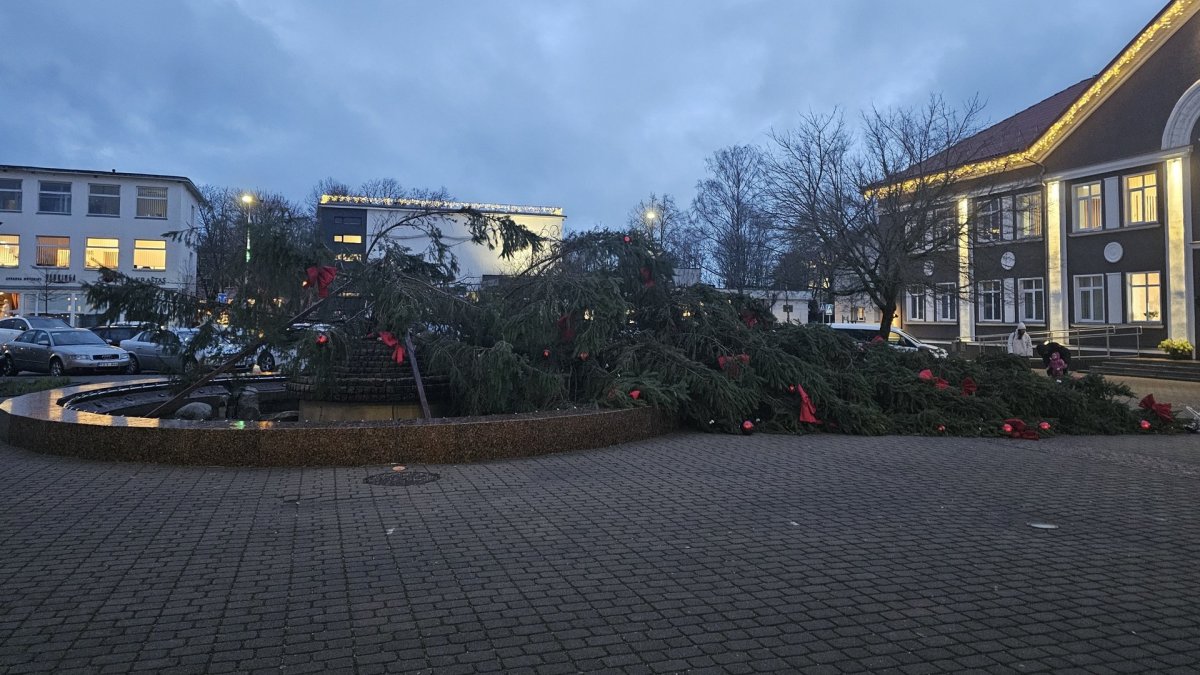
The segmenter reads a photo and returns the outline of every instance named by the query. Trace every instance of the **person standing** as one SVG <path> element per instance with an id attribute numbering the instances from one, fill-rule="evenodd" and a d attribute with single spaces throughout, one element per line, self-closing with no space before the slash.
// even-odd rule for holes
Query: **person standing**
<path id="1" fill-rule="evenodd" d="M 1009 353 L 1023 357 L 1032 357 L 1034 353 L 1031 339 L 1026 330 L 1025 323 L 1018 323 L 1016 330 L 1007 337 L 1007 349 Z"/>

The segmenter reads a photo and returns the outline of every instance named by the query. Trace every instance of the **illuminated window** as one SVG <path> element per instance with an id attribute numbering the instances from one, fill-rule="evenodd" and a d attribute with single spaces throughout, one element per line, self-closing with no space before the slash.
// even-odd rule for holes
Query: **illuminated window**
<path id="1" fill-rule="evenodd" d="M 151 270 L 162 271 L 166 269 L 166 240 L 135 240 L 134 249 L 133 270 Z"/>
<path id="2" fill-rule="evenodd" d="M 1003 317 L 1002 282 L 998 280 L 989 280 L 979 282 L 979 322 L 1000 322 Z"/>
<path id="3" fill-rule="evenodd" d="M 1038 238 L 1042 236 L 1042 225 L 1041 192 L 1030 192 L 1016 195 L 1014 199 L 1015 206 L 1014 213 L 1014 235 L 1016 239 L 1033 238 Z"/>
<path id="4" fill-rule="evenodd" d="M 0 211 L 16 211 L 18 212 L 22 210 L 22 183 L 21 179 L 9 179 L 5 178 L 0 180 Z"/>
<path id="5" fill-rule="evenodd" d="M 38 209 L 39 213 L 71 214 L 71 182 L 62 182 L 40 181 L 39 205 Z"/>
<path id="6" fill-rule="evenodd" d="M 363 244 L 363 236 L 355 234 L 334 234 L 333 239 L 334 243 L 352 244 Z"/>
<path id="7" fill-rule="evenodd" d="M 1125 177 L 1126 199 L 1126 225 L 1134 225 L 1154 223 L 1158 223 L 1157 204 L 1157 172 L 1148 172 Z"/>
<path id="8" fill-rule="evenodd" d="M 116 238 L 90 238 L 86 238 L 85 256 L 85 269 L 98 269 L 102 267 L 113 269 L 117 268 L 119 255 L 119 244 Z"/>
<path id="9" fill-rule="evenodd" d="M 1104 291 L 1104 275 L 1099 275 L 1075 276 L 1075 316 L 1077 321 L 1081 322 L 1102 323 L 1104 319 L 1105 296 Z"/>
<path id="10" fill-rule="evenodd" d="M 88 216 L 120 216 L 120 186 L 105 184 L 89 184 Z"/>
<path id="11" fill-rule="evenodd" d="M 938 321 L 957 321 L 958 301 L 956 284 L 952 283 L 942 283 L 935 286 L 935 297 L 936 317 Z"/>
<path id="12" fill-rule="evenodd" d="M 1160 277 L 1159 272 L 1142 272 L 1140 273 L 1128 273 L 1129 321 L 1134 322 L 1161 322 L 1161 300 Z"/>
<path id="13" fill-rule="evenodd" d="M 1019 296 L 1021 321 L 1033 323 L 1044 323 L 1044 282 L 1042 278 L 1027 278 L 1018 280 L 1019 288 Z"/>
<path id="14" fill-rule="evenodd" d="M 1101 182 L 1097 181 L 1074 186 L 1074 199 L 1075 231 L 1095 231 L 1103 228 L 1102 209 Z"/>
<path id="15" fill-rule="evenodd" d="M 0 235 L 0 267 L 15 267 L 19 266 L 19 235 Z"/>
<path id="16" fill-rule="evenodd" d="M 167 215 L 167 187 L 152 187 L 138 186 L 137 191 L 137 218 L 154 218 L 165 219 Z"/>
<path id="17" fill-rule="evenodd" d="M 36 236 L 36 258 L 35 265 L 41 267 L 70 268 L 70 237 Z"/>

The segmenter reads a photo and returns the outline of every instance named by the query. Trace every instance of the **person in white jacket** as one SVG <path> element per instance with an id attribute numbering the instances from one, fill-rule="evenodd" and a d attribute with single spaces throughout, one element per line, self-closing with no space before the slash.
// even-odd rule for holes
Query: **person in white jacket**
<path id="1" fill-rule="evenodd" d="M 1031 339 L 1026 330 L 1025 323 L 1018 323 L 1016 330 L 1007 337 L 1007 348 L 1009 353 L 1019 356 L 1026 357 L 1032 357 L 1034 353 Z"/>

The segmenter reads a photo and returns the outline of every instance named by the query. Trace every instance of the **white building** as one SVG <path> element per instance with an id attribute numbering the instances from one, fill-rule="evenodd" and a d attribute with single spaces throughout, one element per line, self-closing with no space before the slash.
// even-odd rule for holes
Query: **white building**
<path id="1" fill-rule="evenodd" d="M 95 312 L 81 291 L 83 282 L 96 282 L 101 267 L 109 267 L 131 277 L 148 280 L 167 288 L 186 289 L 192 287 L 196 268 L 194 253 L 183 243 L 164 237 L 164 233 L 194 226 L 201 195 L 192 181 L 184 177 L 144 174 L 0 165 L 0 311 L 5 315 L 21 313 L 59 316 L 73 325 L 92 325 Z"/>
<path id="2" fill-rule="evenodd" d="M 320 199 L 317 218 L 322 240 L 346 260 L 360 259 L 380 232 L 387 232 L 386 236 L 416 253 L 426 252 L 431 242 L 421 229 L 412 227 L 391 227 L 410 216 L 419 215 L 427 226 L 435 226 L 441 231 L 443 240 L 457 258 L 459 266 L 458 280 L 468 285 L 479 284 L 484 276 L 503 275 L 518 273 L 527 267 L 531 258 L 530 251 L 523 252 L 506 261 L 499 258 L 499 246 L 494 250 L 471 243 L 464 209 L 469 209 L 491 216 L 506 216 L 535 233 L 552 240 L 562 239 L 564 217 L 561 207 L 437 201 L 334 195 L 323 195 Z M 371 255 L 379 253 L 378 246 Z"/>

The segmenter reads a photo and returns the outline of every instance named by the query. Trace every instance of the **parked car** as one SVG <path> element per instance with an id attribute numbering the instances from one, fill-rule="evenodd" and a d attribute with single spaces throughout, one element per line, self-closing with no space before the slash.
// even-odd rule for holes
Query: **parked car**
<path id="1" fill-rule="evenodd" d="M 153 327 L 152 325 L 140 322 L 129 322 L 125 323 L 116 323 L 103 326 L 99 326 L 88 328 L 100 337 L 107 343 L 114 346 L 119 346 L 121 341 L 127 340 L 131 339 L 143 331 Z"/>
<path id="2" fill-rule="evenodd" d="M 56 329 L 71 328 L 59 318 L 30 316 L 15 316 L 0 320 L 0 344 L 13 340 L 26 331 L 36 328 L 41 329 Z"/>
<path id="3" fill-rule="evenodd" d="M 42 372 L 57 376 L 72 372 L 93 372 L 116 373 L 124 372 L 130 363 L 129 356 L 125 350 L 109 345 L 89 330 L 66 327 L 58 329 L 30 329 L 2 345 L 4 374 L 14 375 L 22 371 Z"/>
<path id="4" fill-rule="evenodd" d="M 888 338 L 888 344 L 894 348 L 904 351 L 925 351 L 937 358 L 947 358 L 946 350 L 937 346 L 924 343 L 895 326 L 891 326 Z M 864 342 L 871 342 L 878 334 L 879 326 L 871 324 L 857 323 L 833 323 L 828 325 L 831 329 L 845 334 L 857 340 Z"/>
<path id="5" fill-rule="evenodd" d="M 238 347 L 224 340 L 191 353 L 188 347 L 200 330 L 191 328 L 160 329 L 152 328 L 142 331 L 130 339 L 121 341 L 120 347 L 130 353 L 128 373 L 137 373 L 143 370 L 151 370 L 160 372 L 187 373 L 197 367 L 215 367 L 239 351 Z M 240 369 L 249 369 L 253 364 L 253 357 L 249 356 L 236 366 Z"/>

